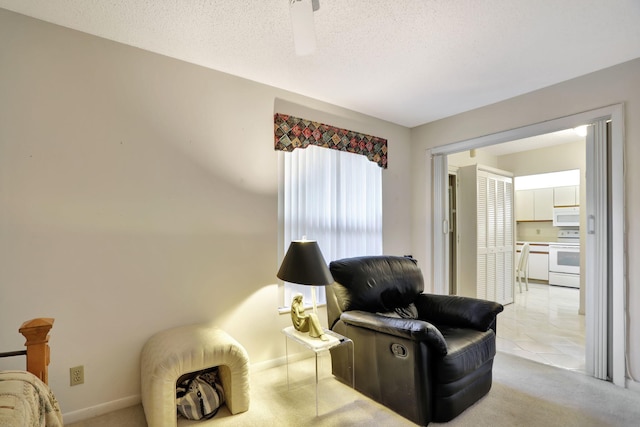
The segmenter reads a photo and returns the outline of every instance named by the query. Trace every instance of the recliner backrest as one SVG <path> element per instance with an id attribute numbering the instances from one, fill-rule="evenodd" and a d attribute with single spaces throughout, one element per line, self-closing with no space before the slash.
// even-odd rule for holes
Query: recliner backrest
<path id="1" fill-rule="evenodd" d="M 338 284 L 343 286 L 345 290 L 336 287 L 331 298 L 335 297 L 341 311 L 354 310 L 361 310 L 371 312 L 388 312 L 400 307 L 405 307 L 414 302 L 417 295 L 424 291 L 424 282 L 422 274 L 415 260 L 407 257 L 391 256 L 366 256 L 332 261 L 329 267 L 334 279 Z M 344 295 L 346 289 L 348 295 Z"/>

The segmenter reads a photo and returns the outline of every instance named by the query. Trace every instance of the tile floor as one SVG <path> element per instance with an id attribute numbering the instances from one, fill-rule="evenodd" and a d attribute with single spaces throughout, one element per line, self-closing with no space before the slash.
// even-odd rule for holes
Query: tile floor
<path id="1" fill-rule="evenodd" d="M 578 314 L 579 302 L 579 290 L 529 282 L 529 291 L 523 290 L 521 294 L 516 286 L 514 303 L 505 306 L 504 312 L 498 316 L 497 337 L 497 350 L 550 365 L 585 373 L 585 317 Z"/>

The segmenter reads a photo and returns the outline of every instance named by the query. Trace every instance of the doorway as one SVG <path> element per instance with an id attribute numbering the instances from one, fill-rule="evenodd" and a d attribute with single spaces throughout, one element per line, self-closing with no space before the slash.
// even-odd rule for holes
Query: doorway
<path id="1" fill-rule="evenodd" d="M 479 255 L 468 246 L 464 250 L 465 241 L 473 241 L 464 235 L 471 229 L 462 224 L 459 228 L 453 210 L 459 208 L 461 221 L 477 221 L 474 208 L 468 199 L 476 197 L 475 185 L 471 182 L 456 184 L 454 179 L 461 176 L 461 172 L 470 167 L 484 169 L 490 166 L 513 176 L 513 217 L 512 238 L 516 243 L 511 265 L 514 269 L 520 259 L 520 249 L 525 242 L 531 246 L 528 267 L 528 286 L 518 286 L 511 273 L 509 299 L 496 300 L 505 305 L 497 332 L 497 346 L 500 351 L 546 364 L 585 373 L 585 323 L 584 308 L 581 304 L 580 276 L 572 276 L 578 280 L 577 288 L 550 286 L 550 269 L 552 242 L 557 246 L 560 232 L 567 232 L 553 225 L 553 207 L 559 205 L 585 205 L 583 196 L 576 199 L 576 194 L 584 193 L 584 173 L 586 166 L 586 137 L 572 129 L 476 149 L 473 157 L 467 152 L 448 155 L 450 210 L 450 272 L 450 293 L 463 296 L 482 297 L 468 283 L 476 278 L 463 268 L 471 266 L 462 259 L 473 260 Z M 460 242 L 461 252 L 456 254 L 455 242 Z M 578 253 L 575 262 L 579 265 L 579 245 L 573 250 Z M 485 206 L 489 202 L 478 200 L 478 206 Z M 570 189 L 572 198 L 563 197 Z M 463 282 L 456 288 L 458 277 Z M 483 282 L 490 282 L 492 278 L 486 277 Z M 458 274 L 456 265 L 463 270 Z M 465 207 L 473 212 L 463 212 Z"/>
<path id="2" fill-rule="evenodd" d="M 456 168 L 450 169 L 448 177 L 449 209 L 449 285 L 449 295 L 457 295 L 458 271 L 458 253 L 457 210 L 457 188 L 458 190 L 457 173 Z"/>
<path id="3" fill-rule="evenodd" d="M 588 191 L 594 194 L 586 199 L 597 202 L 587 206 L 590 227 L 587 245 L 587 263 L 590 269 L 587 279 L 595 281 L 587 287 L 587 374 L 603 379 L 610 379 L 616 385 L 625 387 L 625 363 L 626 343 L 624 297 L 625 292 L 624 283 L 625 272 L 624 257 L 624 204 L 623 145 L 623 106 L 619 104 L 545 122 L 434 148 L 430 152 L 434 174 L 433 185 L 433 229 L 449 230 L 444 225 L 448 219 L 446 193 L 442 185 L 448 182 L 446 155 L 575 127 L 585 123 L 600 123 L 608 119 L 611 123 L 611 135 L 608 156 L 601 156 L 602 148 L 597 135 L 589 135 L 587 155 L 587 169 L 592 180 Z M 446 233 L 434 233 L 434 290 L 438 293 L 448 294 L 448 279 L 449 263 L 448 257 L 437 257 L 436 253 L 449 254 L 449 239 Z M 606 226 L 591 227 L 591 222 L 596 223 L 605 218 Z M 610 254 L 609 258 L 599 256 L 604 250 Z M 610 189 L 609 194 L 602 189 Z M 604 210 L 606 216 L 599 214 Z M 601 297 L 610 295 L 609 299 Z"/>

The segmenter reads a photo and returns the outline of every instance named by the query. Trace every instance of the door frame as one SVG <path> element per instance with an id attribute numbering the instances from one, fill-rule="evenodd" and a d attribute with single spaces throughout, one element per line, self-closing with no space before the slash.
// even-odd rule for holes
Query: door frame
<path id="1" fill-rule="evenodd" d="M 626 275 L 624 189 L 624 104 L 616 104 L 551 120 L 440 146 L 427 150 L 427 155 L 431 162 L 433 172 L 432 181 L 433 220 L 432 225 L 433 247 L 432 254 L 434 293 L 448 294 L 448 271 L 449 265 L 448 254 L 447 193 L 444 186 L 447 182 L 448 167 L 446 155 L 572 128 L 601 119 L 606 118 L 611 121 L 611 172 L 609 178 L 611 227 L 609 236 L 611 256 L 610 272 L 611 308 L 609 329 L 612 333 L 611 340 L 611 380 L 615 385 L 626 387 L 626 371 L 625 358 L 627 345 L 626 340 Z M 592 287 L 586 286 L 586 293 L 595 291 Z M 596 349 L 587 349 L 588 353 Z"/>

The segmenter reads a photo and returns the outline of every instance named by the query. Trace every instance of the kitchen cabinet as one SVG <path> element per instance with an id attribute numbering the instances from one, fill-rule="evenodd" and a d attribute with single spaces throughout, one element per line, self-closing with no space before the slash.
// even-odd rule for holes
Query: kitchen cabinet
<path id="1" fill-rule="evenodd" d="M 535 217 L 534 210 L 534 190 L 519 190 L 515 192 L 515 212 L 517 221 L 533 221 Z"/>
<path id="2" fill-rule="evenodd" d="M 498 302 L 504 304 L 513 302 L 513 292 L 515 276 L 514 267 L 515 242 L 514 231 L 514 205 L 513 178 L 509 172 L 478 165 L 472 165 L 458 169 L 458 233 L 459 238 L 458 251 L 458 276 L 457 289 L 458 295 L 474 297 Z"/>
<path id="3" fill-rule="evenodd" d="M 564 186 L 560 187 L 554 187 L 554 194 L 553 205 L 557 207 L 578 206 L 580 201 L 579 192 L 579 186 Z"/>
<path id="4" fill-rule="evenodd" d="M 549 257 L 548 253 L 534 253 L 529 254 L 529 278 L 532 279 L 544 281 L 548 281 L 549 277 L 549 271 L 548 267 L 549 261 Z"/>
<path id="5" fill-rule="evenodd" d="M 541 189 L 536 189 L 520 190 L 516 191 L 515 200 L 515 212 L 517 221 L 553 221 L 554 192 L 554 188 L 543 188 Z"/>

